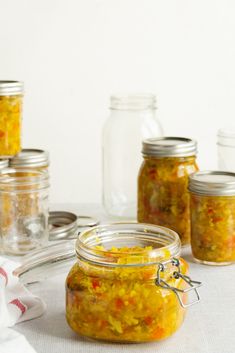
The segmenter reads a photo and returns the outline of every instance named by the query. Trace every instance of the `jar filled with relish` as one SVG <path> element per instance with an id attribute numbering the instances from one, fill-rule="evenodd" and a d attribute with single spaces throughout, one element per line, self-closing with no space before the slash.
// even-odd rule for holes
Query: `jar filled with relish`
<path id="1" fill-rule="evenodd" d="M 219 171 L 205 171 L 198 172 L 190 176 L 189 181 L 189 188 L 191 196 L 191 246 L 194 259 L 198 262 L 210 265 L 227 265 L 235 262 L 235 173 Z"/>
<path id="2" fill-rule="evenodd" d="M 90 338 L 115 342 L 144 342 L 157 341 L 168 337 L 178 330 L 183 321 L 187 307 L 199 301 L 199 295 L 197 289 L 201 283 L 193 281 L 188 277 L 188 264 L 179 256 L 180 250 L 180 239 L 174 231 L 153 225 L 133 223 L 117 223 L 119 224 L 102 225 L 88 230 L 80 234 L 76 242 L 77 261 L 69 272 L 66 282 L 66 316 L 68 324 L 76 333 Z M 188 291 L 194 293 L 195 298 L 188 298 Z"/>
<path id="3" fill-rule="evenodd" d="M 21 148 L 21 129 L 22 111 L 23 89 L 23 83 L 16 81 L 0 81 L 0 158 L 12 158 L 16 154 L 20 152 Z"/>
<path id="4" fill-rule="evenodd" d="M 196 159 L 197 146 L 196 141 L 187 138 L 173 137 L 162 137 L 164 138 L 148 139 L 143 141 L 143 147 L 142 151 L 144 160 L 140 169 L 138 179 L 138 221 L 141 222 L 155 224 L 167 227 L 175 231 L 179 234 L 181 241 L 183 245 L 189 244 L 190 240 L 190 200 L 188 190 L 188 176 L 198 170 Z"/>

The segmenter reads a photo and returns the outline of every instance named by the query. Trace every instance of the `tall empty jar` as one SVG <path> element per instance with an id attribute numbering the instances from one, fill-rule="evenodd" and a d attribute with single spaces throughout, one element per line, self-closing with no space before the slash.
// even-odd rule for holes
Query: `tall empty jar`
<path id="1" fill-rule="evenodd" d="M 110 107 L 111 113 L 104 126 L 102 139 L 103 157 L 103 204 L 106 211 L 109 215 L 116 216 L 122 218 L 136 218 L 137 208 L 137 178 L 139 165 L 141 161 L 140 154 L 142 140 L 148 138 L 162 136 L 162 128 L 156 116 L 156 99 L 154 95 L 142 94 L 144 95 L 116 95 L 111 97 L 111 103 Z"/>
<path id="2" fill-rule="evenodd" d="M 29 170 L 19 170 L 7 168 L 0 171 L 0 225 L 1 247 L 3 252 L 7 254 L 20 255 L 27 253 L 32 250 L 45 245 L 48 239 L 48 193 L 49 185 L 48 174 L 44 172 Z"/>
<path id="3" fill-rule="evenodd" d="M 21 150 L 21 129 L 22 111 L 23 89 L 23 83 L 16 81 L 0 81 L 0 158 L 11 158 Z"/>

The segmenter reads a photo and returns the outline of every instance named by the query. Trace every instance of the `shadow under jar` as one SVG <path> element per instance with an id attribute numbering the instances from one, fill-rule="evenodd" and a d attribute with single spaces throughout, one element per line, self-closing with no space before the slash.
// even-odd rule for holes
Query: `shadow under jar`
<path id="1" fill-rule="evenodd" d="M 198 172 L 190 176 L 189 183 L 189 188 L 191 196 L 191 246 L 194 259 L 198 262 L 210 265 L 227 265 L 235 262 L 235 173 L 218 171 L 205 171 Z"/>
<path id="2" fill-rule="evenodd" d="M 143 147 L 142 151 L 144 159 L 139 172 L 138 181 L 138 222 L 155 224 L 167 227 L 176 231 L 179 235 L 183 245 L 189 244 L 190 240 L 190 202 L 188 188 L 188 176 L 198 170 L 196 159 L 197 145 L 195 141 L 190 139 L 177 137 L 162 137 L 164 138 L 148 139 L 143 142 Z"/>
<path id="3" fill-rule="evenodd" d="M 0 172 L 0 211 L 1 215 L 0 222 L 0 235 L 2 251 L 7 254 L 21 255 L 46 244 L 48 240 L 48 194 L 49 186 L 48 173 L 30 170 L 24 170 L 18 171 L 14 169 L 7 168 Z"/>
<path id="4" fill-rule="evenodd" d="M 182 323 L 185 315 L 186 307 L 199 301 L 199 295 L 197 291 L 200 282 L 195 282 L 186 276 L 188 272 L 188 264 L 179 256 L 180 248 L 180 241 L 178 235 L 169 229 L 152 225 L 133 223 L 119 223 L 108 225 L 102 225 L 86 231 L 80 234 L 76 243 L 77 262 L 69 272 L 66 282 L 66 314 L 67 322 L 73 330 L 81 335 L 94 339 L 117 342 L 142 342 L 157 341 L 168 337 L 178 330 Z M 187 292 L 193 290 L 195 297 L 192 303 L 188 303 Z"/>

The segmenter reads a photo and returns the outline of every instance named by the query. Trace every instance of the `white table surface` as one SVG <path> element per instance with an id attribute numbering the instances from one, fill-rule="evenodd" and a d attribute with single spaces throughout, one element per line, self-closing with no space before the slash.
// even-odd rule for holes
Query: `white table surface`
<path id="1" fill-rule="evenodd" d="M 114 344 L 91 341 L 76 335 L 68 326 L 65 319 L 65 290 L 64 285 L 66 272 L 31 287 L 32 292 L 43 298 L 47 305 L 47 312 L 40 318 L 19 324 L 13 328 L 25 335 L 28 340 L 38 353 L 111 353 L 122 353 L 126 352 L 135 353 L 226 353 L 235 353 L 235 265 L 220 267 L 214 267 L 196 264 L 192 260 L 190 249 L 184 249 L 183 256 L 190 264 L 190 274 L 192 278 L 203 282 L 203 287 L 200 288 L 201 299 L 200 303 L 189 308 L 186 317 L 185 321 L 180 329 L 175 335 L 168 339 L 159 343 L 137 344 Z M 85 214 L 96 216 L 102 221 L 106 218 L 98 205 L 74 205 L 58 205 L 52 209 L 73 211 L 78 214 Z"/>

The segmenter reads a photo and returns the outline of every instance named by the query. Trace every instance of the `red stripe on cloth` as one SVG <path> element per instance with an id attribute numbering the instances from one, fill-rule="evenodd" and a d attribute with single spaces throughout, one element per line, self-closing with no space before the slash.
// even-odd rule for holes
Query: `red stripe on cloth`
<path id="1" fill-rule="evenodd" d="M 1 275 L 5 278 L 6 286 L 8 282 L 8 276 L 6 271 L 1 267 L 0 268 L 0 275 Z"/>
<path id="2" fill-rule="evenodd" d="M 16 305 L 21 311 L 23 315 L 26 310 L 27 309 L 25 305 L 18 299 L 15 299 L 10 302 L 10 304 Z"/>

